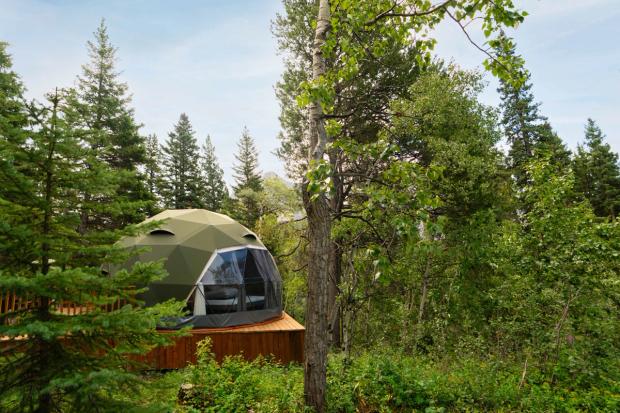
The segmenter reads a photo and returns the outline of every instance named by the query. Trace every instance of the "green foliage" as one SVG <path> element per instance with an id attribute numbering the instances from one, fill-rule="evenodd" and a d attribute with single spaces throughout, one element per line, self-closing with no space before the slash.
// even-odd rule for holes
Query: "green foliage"
<path id="1" fill-rule="evenodd" d="M 592 119 L 588 119 L 585 131 L 585 146 L 579 145 L 573 162 L 576 184 L 575 190 L 583 197 L 589 200 L 596 215 L 602 217 L 617 217 L 620 210 L 620 167 L 618 163 L 618 155 L 612 151 L 608 144 L 604 142 L 605 137 L 601 130 Z"/>
<path id="2" fill-rule="evenodd" d="M 493 261 L 504 277 L 502 282 L 492 294 L 496 307 L 492 322 L 498 338 L 497 353 L 506 355 L 522 353 L 539 364 L 550 380 L 560 377 L 582 385 L 612 386 L 620 380 L 620 365 L 614 355 L 619 353 L 620 333 L 617 316 L 619 291 L 618 277 L 620 261 L 618 257 L 618 221 L 597 223 L 588 204 L 574 202 L 572 175 L 556 175 L 549 161 L 532 164 L 530 168 L 532 184 L 526 191 L 525 199 L 533 207 L 524 217 L 523 226 L 507 224 L 502 238 L 498 239 L 496 257 Z"/>
<path id="3" fill-rule="evenodd" d="M 322 48 L 327 59 L 338 59 L 342 64 L 332 68 L 323 76 L 313 81 L 302 84 L 302 90 L 297 99 L 298 104 L 305 106 L 311 102 L 319 102 L 327 113 L 332 113 L 336 98 L 336 86 L 360 76 L 363 67 L 362 62 L 369 57 L 376 58 L 386 57 L 391 50 L 406 49 L 408 45 L 412 45 L 417 53 L 415 59 L 420 66 L 428 65 L 431 60 L 431 53 L 436 41 L 431 35 L 432 29 L 445 19 L 460 25 L 466 24 L 469 20 L 481 20 L 483 33 L 486 39 L 494 44 L 499 53 L 492 55 L 486 60 L 485 65 L 492 73 L 517 85 L 523 82 L 518 70 L 523 61 L 520 57 L 500 52 L 509 49 L 512 44 L 506 36 L 499 35 L 503 27 L 514 27 L 523 21 L 527 13 L 517 10 L 511 0 L 496 2 L 462 0 L 446 2 L 439 7 L 425 0 L 410 0 L 395 4 L 387 0 L 379 1 L 342 1 L 331 4 L 331 13 L 330 30 L 326 41 Z M 410 39 L 409 32 L 420 33 L 415 39 Z M 367 38 L 360 37 L 371 33 Z"/>
<path id="4" fill-rule="evenodd" d="M 307 228 L 306 220 L 299 218 L 303 216 L 299 191 L 279 177 L 271 176 L 264 179 L 263 184 L 264 188 L 261 199 L 261 208 L 263 212 L 260 219 L 257 223 L 255 229 L 261 240 L 273 255 L 283 280 L 283 292 L 284 310 L 300 322 L 304 321 L 306 290 L 306 274 L 305 269 L 306 255 L 305 251 L 307 242 L 304 238 Z"/>
<path id="5" fill-rule="evenodd" d="M 566 383 L 552 384 L 544 380 L 540 371 L 532 368 L 522 382 L 522 365 L 492 358 L 462 357 L 437 361 L 426 357 L 413 357 L 394 352 L 376 350 L 348 358 L 338 355 L 331 355 L 328 365 L 327 412 L 403 412 L 408 411 L 437 412 L 488 411 L 498 412 L 525 411 L 529 412 L 552 411 L 558 412 L 589 411 L 613 412 L 619 407 L 618 386 L 584 388 Z M 169 383 L 184 384 L 178 410 L 184 412 L 248 411 L 261 412 L 306 412 L 303 403 L 303 369 L 297 365 L 280 366 L 261 359 L 249 362 L 239 357 L 228 357 L 219 366 L 209 352 L 210 344 L 204 341 L 199 344 L 199 362 L 181 373 L 182 377 L 164 378 Z M 170 402 L 174 401 L 174 394 L 169 394 Z"/>
<path id="6" fill-rule="evenodd" d="M 135 121 L 133 109 L 129 107 L 131 101 L 127 85 L 118 80 L 119 74 L 115 69 L 117 49 L 111 44 L 104 20 L 103 19 L 94 34 L 94 40 L 87 43 L 90 61 L 82 67 L 82 75 L 77 77 L 77 89 L 66 91 L 64 110 L 67 116 L 67 121 L 91 148 L 98 161 L 117 171 L 118 186 L 113 200 L 100 197 L 94 202 L 105 203 L 113 202 L 123 204 L 117 213 L 104 222 L 87 216 L 83 216 L 84 228 L 100 229 L 117 228 L 142 221 L 147 211 L 152 207 L 153 199 L 144 184 L 144 177 L 139 169 L 145 164 L 145 139 L 139 133 L 140 125 Z"/>
<path id="7" fill-rule="evenodd" d="M 199 157 L 199 149 L 193 128 L 186 114 L 182 113 L 177 124 L 174 126 L 174 130 L 169 133 L 169 137 L 163 149 L 164 155 L 164 192 L 165 206 L 172 209 L 199 208 L 203 207 L 203 186 L 201 180 Z"/>
<path id="8" fill-rule="evenodd" d="M 269 363 L 266 359 L 259 358 L 251 362 L 246 362 L 241 356 L 227 357 L 219 366 L 215 360 L 210 348 L 211 344 L 209 339 L 199 342 L 197 354 L 198 360 L 197 364 L 189 367 L 185 373 L 185 383 L 193 385 L 184 397 L 183 404 L 188 412 L 246 412 L 250 410 L 257 412 L 300 412 L 305 411 L 303 405 L 303 371 L 296 366 L 280 366 Z"/>
<path id="9" fill-rule="evenodd" d="M 255 192 L 260 192 L 262 189 L 262 179 L 258 164 L 258 153 L 253 139 L 249 133 L 248 129 L 244 127 L 241 137 L 237 145 L 239 151 L 235 156 L 238 163 L 233 168 L 235 181 L 234 190 L 236 194 L 244 189 L 250 189 Z"/>
<path id="10" fill-rule="evenodd" d="M 149 216 L 155 215 L 161 208 L 163 206 L 162 191 L 164 183 L 163 181 L 162 166 L 163 161 L 162 150 L 156 135 L 152 134 L 146 137 L 145 169 L 144 173 L 146 178 L 146 186 L 151 196 L 155 201 L 155 203 L 149 212 Z"/>
<path id="11" fill-rule="evenodd" d="M 212 211 L 220 211 L 224 202 L 228 197 L 228 191 L 223 176 L 223 171 L 217 160 L 214 147 L 208 135 L 202 147 L 201 162 L 201 171 L 203 186 L 202 190 L 204 195 L 203 203 L 205 208 Z"/>
<path id="12" fill-rule="evenodd" d="M 332 171 L 329 163 L 323 160 L 316 162 L 312 160 L 306 173 L 306 178 L 308 182 L 306 189 L 310 195 L 312 200 L 330 193 L 333 187 L 332 182 Z"/>
<path id="13" fill-rule="evenodd" d="M 455 332 L 485 329 L 486 310 L 482 291 L 493 286 L 493 272 L 482 262 L 493 243 L 491 233 L 498 231 L 497 220 L 504 216 L 511 194 L 508 177 L 501 168 L 502 158 L 494 146 L 499 139 L 493 111 L 477 102 L 476 97 L 481 89 L 480 77 L 476 74 L 438 66 L 426 72 L 410 87 L 411 99 L 396 100 L 391 107 L 395 115 L 389 135 L 372 144 L 356 145 L 340 141 L 335 144 L 362 165 L 379 165 L 374 175 L 368 173 L 351 192 L 351 213 L 345 212 L 333 232 L 345 256 L 340 302 L 345 314 L 344 328 L 352 347 L 377 345 L 385 341 L 417 351 L 427 351 L 434 346 L 444 349 L 454 344 Z M 345 319 L 350 314 L 355 320 Z"/>
<path id="14" fill-rule="evenodd" d="M 272 175 L 264 177 L 263 184 L 263 192 L 262 209 L 264 214 L 273 214 L 277 216 L 282 220 L 287 219 L 292 219 L 301 212 L 302 208 L 300 196 L 298 188 L 276 175 Z"/>
<path id="15" fill-rule="evenodd" d="M 112 228 L 118 225 L 110 218 L 133 216 L 136 212 L 127 208 L 132 204 L 116 196 L 120 187 L 125 184 L 126 171 L 111 166 L 92 145 L 91 135 L 82 134 L 72 121 L 73 109 L 66 101 L 72 97 L 56 92 L 48 96 L 48 104 L 24 104 L 20 97 L 21 87 L 6 63 L 0 72 L 4 81 L 0 95 L 8 98 L 0 113 L 0 291 L 15 293 L 22 303 L 15 312 L 4 312 L 0 317 L 0 336 L 4 339 L 0 354 L 0 410 L 13 412 L 88 411 L 118 411 L 135 407 L 134 400 L 116 400 L 112 395 L 143 384 L 134 372 L 137 367 L 126 355 L 144 353 L 154 346 L 166 343 L 168 339 L 154 330 L 161 317 L 179 315 L 180 305 L 171 303 L 143 309 L 136 297 L 148 283 L 165 275 L 159 263 L 140 264 L 113 277 L 102 275 L 102 264 L 115 264 L 127 259 L 127 254 L 113 245 L 122 235 L 137 235 L 140 229 L 129 226 L 122 230 L 97 231 L 93 228 Z M 73 317 L 58 311 L 58 304 L 69 301 L 85 311 Z M 120 300 L 127 304 L 109 313 L 104 308 Z M 8 62 L 1 53 L 0 62 Z"/>
<path id="16" fill-rule="evenodd" d="M 228 191 L 223 176 L 223 171 L 217 160 L 214 147 L 208 135 L 200 151 L 189 120 L 186 115 L 182 114 L 180 119 L 165 146 L 161 148 L 155 135 L 147 137 L 147 156 L 146 169 L 147 185 L 151 194 L 157 199 L 159 208 L 163 207 L 174 208 L 205 208 L 209 210 L 219 212 L 228 200 Z"/>
<path id="17" fill-rule="evenodd" d="M 532 90 L 531 75 L 527 70 L 521 68 L 523 78 L 523 82 L 516 84 L 508 79 L 502 79 L 498 90 L 501 100 L 502 118 L 501 122 L 505 135 L 510 146 L 508 160 L 511 171 L 520 189 L 526 184 L 526 166 L 532 159 L 547 157 L 552 160 L 560 172 L 566 170 L 570 163 L 570 152 L 566 148 L 562 141 L 552 129 L 546 117 L 539 113 L 540 103 L 535 102 Z M 503 51 L 504 54 L 517 57 L 514 44 L 508 49 Z"/>
<path id="18" fill-rule="evenodd" d="M 10 56 L 6 51 L 8 44 L 0 41 L 0 127 L 2 132 L 2 136 L 8 139 L 17 138 L 22 132 L 22 128 L 26 125 L 27 119 L 24 106 L 22 99 L 24 88 L 17 74 L 12 71 L 12 62 Z"/>
<path id="19" fill-rule="evenodd" d="M 445 215 L 452 219 L 462 218 L 482 209 L 494 207 L 502 201 L 501 195 L 509 196 L 507 184 L 500 167 L 502 159 L 495 147 L 500 138 L 498 133 L 495 113 L 493 109 L 480 104 L 476 99 L 483 87 L 480 74 L 461 71 L 454 67 L 431 69 L 422 75 L 410 88 L 411 99 L 403 99 L 393 103 L 393 111 L 399 114 L 393 121 L 394 132 L 403 152 L 413 157 L 426 167 L 433 165 L 443 172 L 433 180 L 433 189 L 444 205 L 436 209 L 436 213 Z"/>
<path id="20" fill-rule="evenodd" d="M 128 410 L 131 412 L 151 412 L 156 413 L 183 412 L 178 403 L 179 389 L 183 382 L 184 372 L 180 370 L 172 371 L 143 371 L 140 376 L 142 386 L 131 387 L 131 393 L 122 388 L 112 396 L 116 400 L 134 403 L 135 408 Z"/>
<path id="21" fill-rule="evenodd" d="M 102 277 L 98 268 L 53 269 L 47 274 L 24 275 L 18 276 L 6 271 L 0 272 L 0 287 L 4 291 L 15 291 L 19 297 L 41 297 L 49 303 L 71 302 L 80 307 L 93 307 L 89 312 L 78 315 L 66 315 L 44 307 L 22 310 L 16 315 L 3 316 L 3 322 L 13 316 L 11 323 L 1 326 L 0 333 L 6 341 L 2 353 L 0 389 L 2 396 L 2 411 L 42 411 L 58 409 L 65 411 L 116 411 L 136 406 L 136 399 L 128 397 L 133 388 L 138 389 L 146 384 L 135 373 L 141 366 L 128 358 L 128 354 L 143 354 L 154 346 L 168 344 L 170 339 L 156 332 L 155 328 L 161 317 L 178 314 L 181 305 L 168 304 L 147 308 L 140 307 L 140 302 L 135 300 L 135 284 L 143 284 L 161 278 L 163 274 L 160 265 L 144 264 L 135 267 L 131 272 L 110 278 Z M 128 301 L 127 305 L 110 313 L 104 308 L 118 300 Z M 125 400 L 118 400 L 113 394 L 125 395 Z"/>
<path id="22" fill-rule="evenodd" d="M 416 411 L 435 412 L 458 411 L 563 411 L 586 410 L 613 411 L 620 401 L 612 389 L 561 389 L 533 380 L 520 384 L 520 366 L 491 359 L 487 360 L 468 357 L 438 362 L 425 358 L 402 356 L 397 353 L 388 355 L 380 352 L 372 354 L 367 353 L 348 361 L 335 356 L 330 360 L 328 382 L 328 398 L 330 411 L 351 412 L 360 411 Z M 533 377 L 537 377 L 536 372 L 531 372 Z"/>
<path id="23" fill-rule="evenodd" d="M 418 76 L 420 67 L 415 63 L 417 54 L 416 47 L 390 38 L 381 25 L 377 24 L 354 32 L 346 31 L 334 33 L 332 43 L 335 43 L 333 54 L 327 57 L 326 65 L 337 79 L 337 97 L 328 98 L 333 101 L 325 110 L 337 117 L 326 120 L 326 126 L 330 139 L 349 139 L 359 142 L 371 142 L 377 139 L 377 134 L 384 124 L 384 120 L 389 117 L 389 102 L 396 97 L 406 96 L 409 84 Z M 281 81 L 277 84 L 276 93 L 281 103 L 281 120 L 282 130 L 280 137 L 281 145 L 277 153 L 285 163 L 290 177 L 299 182 L 305 177 L 308 167 L 307 123 L 305 110 L 299 107 L 297 98 L 310 86 L 309 80 L 311 72 L 312 48 L 314 31 L 313 22 L 316 18 L 318 7 L 317 2 L 305 0 L 288 0 L 284 2 L 286 14 L 278 15 L 274 23 L 274 33 L 278 39 L 280 48 L 284 52 L 286 68 Z M 369 43 L 367 52 L 380 42 L 383 52 L 354 59 L 350 56 L 350 48 Z M 329 152 L 332 173 L 336 173 L 339 168 L 347 169 L 346 156 L 333 147 Z M 348 21 L 347 9 L 335 8 L 332 12 L 332 25 Z M 348 76 L 349 66 L 355 63 L 359 76 Z M 325 78 L 322 87 L 326 88 L 330 78 Z M 338 182 L 332 180 L 331 184 L 338 186 Z"/>
<path id="24" fill-rule="evenodd" d="M 241 138 L 238 143 L 238 153 L 234 155 L 238 163 L 233 166 L 235 182 L 233 186 L 234 194 L 236 199 L 231 201 L 228 209 L 232 216 L 237 219 L 250 228 L 254 228 L 262 213 L 261 208 L 261 200 L 263 188 L 263 180 L 260 172 L 258 168 L 258 153 L 253 139 L 249 133 L 248 129 L 244 127 Z"/>

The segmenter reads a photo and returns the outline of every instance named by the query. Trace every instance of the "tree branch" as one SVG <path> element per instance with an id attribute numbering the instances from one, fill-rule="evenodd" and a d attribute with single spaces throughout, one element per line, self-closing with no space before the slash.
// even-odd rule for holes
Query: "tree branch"
<path id="1" fill-rule="evenodd" d="M 383 12 L 378 15 L 372 20 L 366 23 L 367 26 L 372 25 L 384 18 L 397 17 L 417 17 L 429 15 L 434 13 L 441 9 L 445 9 L 454 0 L 448 0 L 441 3 L 437 4 L 433 6 L 427 10 L 423 11 L 417 11 L 405 13 L 394 13 L 393 11 L 399 3 L 395 3 L 392 7 L 384 12 Z"/>

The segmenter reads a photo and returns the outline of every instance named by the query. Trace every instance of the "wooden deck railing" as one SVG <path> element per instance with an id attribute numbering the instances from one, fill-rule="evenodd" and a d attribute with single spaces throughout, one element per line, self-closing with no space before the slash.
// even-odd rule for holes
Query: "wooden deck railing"
<path id="1" fill-rule="evenodd" d="M 20 296 L 11 291 L 0 291 L 0 315 L 5 323 L 9 322 L 11 313 L 16 315 L 21 312 L 39 307 L 42 301 L 40 297 L 33 295 Z M 79 304 L 68 301 L 60 300 L 62 301 L 53 301 L 51 304 L 52 311 L 68 315 L 75 315 L 87 312 L 95 308 L 95 304 Z M 114 302 L 100 307 L 106 311 L 114 311 L 119 309 L 129 302 L 125 299 L 119 299 Z M 96 296 L 93 292 L 92 297 Z"/>

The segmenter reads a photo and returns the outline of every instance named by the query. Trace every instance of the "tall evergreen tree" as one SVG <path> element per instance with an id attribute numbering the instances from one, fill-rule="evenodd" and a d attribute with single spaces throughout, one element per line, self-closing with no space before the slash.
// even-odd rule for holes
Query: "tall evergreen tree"
<path id="1" fill-rule="evenodd" d="M 620 169 L 618 163 L 618 154 L 611 151 L 610 145 L 604 142 L 605 136 L 594 120 L 588 118 L 585 130 L 585 145 L 579 145 L 573 164 L 575 179 L 575 189 L 591 202 L 595 215 L 605 217 L 617 217 L 620 211 Z"/>
<path id="2" fill-rule="evenodd" d="M 237 144 L 238 152 L 235 156 L 238 163 L 233 166 L 235 182 L 233 187 L 236 200 L 232 205 L 232 211 L 230 211 L 234 217 L 250 228 L 254 228 L 261 215 L 261 206 L 260 197 L 263 190 L 262 178 L 258 168 L 258 154 L 253 139 L 249 133 L 248 129 L 244 127 L 241 138 Z"/>
<path id="3" fill-rule="evenodd" d="M 201 172 L 203 176 L 204 192 L 204 196 L 203 203 L 205 208 L 212 211 L 219 211 L 224 201 L 228 196 L 228 191 L 223 176 L 223 171 L 218 162 L 215 152 L 215 148 L 212 143 L 210 136 L 207 137 L 202 147 L 202 159 Z"/>
<path id="4" fill-rule="evenodd" d="M 237 144 L 238 151 L 235 157 L 238 163 L 233 166 L 235 183 L 233 187 L 236 195 L 243 189 L 250 189 L 259 193 L 262 189 L 262 179 L 258 163 L 258 153 L 253 139 L 250 134 L 248 128 L 244 127 L 241 138 Z"/>
<path id="5" fill-rule="evenodd" d="M 113 263 L 125 259 L 111 246 L 121 234 L 135 233 L 135 227 L 122 232 L 78 232 L 81 212 L 96 205 L 82 202 L 82 193 L 99 193 L 112 197 L 117 189 L 112 176 L 119 173 L 92 155 L 93 150 L 67 122 L 62 110 L 62 94 L 57 92 L 48 96 L 49 104 L 45 106 L 36 104 L 24 105 L 21 101 L 22 86 L 10 68 L 10 61 L 1 44 L 0 52 L 0 292 L 11 291 L 19 304 L 16 311 L 4 311 L 0 317 L 0 334 L 3 338 L 0 354 L 0 410 L 16 412 L 96 411 L 120 411 L 136 407 L 129 397 L 113 397 L 141 384 L 134 365 L 126 358 L 126 353 L 142 353 L 167 340 L 154 330 L 159 317 L 176 313 L 169 305 L 146 309 L 135 307 L 136 285 L 142 285 L 162 276 L 161 267 L 153 264 L 141 264 L 133 270 L 114 277 L 102 277 L 100 268 L 104 262 Z M 73 317 L 57 311 L 57 304 L 65 301 L 87 310 Z M 109 313 L 103 308 L 119 299 L 133 303 Z M 97 214 L 116 208 L 114 204 L 97 205 Z"/>
<path id="6" fill-rule="evenodd" d="M 551 162 L 551 166 L 556 168 L 557 172 L 566 172 L 571 164 L 571 151 L 566 146 L 562 140 L 553 129 L 547 119 L 540 126 L 538 140 L 535 147 L 535 154 L 539 158 L 549 158 Z"/>
<path id="7" fill-rule="evenodd" d="M 7 151 L 6 147 L 24 145 L 29 136 L 24 132 L 29 122 L 23 98 L 24 87 L 18 76 L 12 69 L 12 62 L 7 50 L 8 43 L 0 42 L 0 166 L 10 163 L 21 164 L 20 168 L 26 173 L 22 160 L 27 158 L 28 154 L 24 152 Z M 21 194 L 20 186 L 12 175 L 18 171 L 2 167 L 0 178 L 0 205 L 5 205 L 5 200 L 16 194 Z M 22 262 L 30 262 L 31 257 L 24 253 L 15 255 L 5 254 L 6 250 L 9 246 L 8 238 L 3 237 L 6 232 L 6 226 L 0 225 L 0 268 Z M 12 233 L 11 244 L 14 249 L 23 251 L 30 242 L 30 233 L 26 230 L 19 230 Z M 4 221 L 4 217 L 0 214 L 0 222 Z"/>
<path id="8" fill-rule="evenodd" d="M 149 211 L 149 215 L 154 215 L 162 204 L 161 191 L 163 183 L 162 170 L 162 164 L 163 158 L 160 144 L 156 135 L 152 134 L 146 137 L 146 150 L 145 157 L 144 172 L 146 179 L 146 186 L 150 195 L 155 201 L 152 210 Z"/>
<path id="9" fill-rule="evenodd" d="M 200 152 L 193 128 L 186 114 L 182 113 L 173 131 L 169 133 L 169 137 L 163 149 L 164 155 L 165 186 L 164 194 L 165 198 L 164 202 L 167 207 L 176 209 L 191 208 L 203 208 L 203 188 L 200 171 Z"/>
<path id="10" fill-rule="evenodd" d="M 115 68 L 117 50 L 110 41 L 105 23 L 103 19 L 94 34 L 94 39 L 87 42 L 90 62 L 82 66 L 82 73 L 77 80 L 77 91 L 68 94 L 70 107 L 74 113 L 68 115 L 74 128 L 78 128 L 89 144 L 96 152 L 97 159 L 104 162 L 112 168 L 120 172 L 116 196 L 125 203 L 121 214 L 107 221 L 110 226 L 117 227 L 141 221 L 150 205 L 153 201 L 143 183 L 144 179 L 138 169 L 145 163 L 145 141 L 138 131 L 141 125 L 136 123 L 133 109 L 129 107 L 131 100 L 127 85 L 119 80 L 119 74 Z M 92 221 L 98 221 L 96 216 Z"/>
<path id="11" fill-rule="evenodd" d="M 12 71 L 12 61 L 6 50 L 8 45 L 4 42 L 0 41 L 0 139 L 8 139 L 22 134 L 22 128 L 27 124 L 27 119 L 23 102 L 22 96 L 24 88 L 16 73 Z"/>
<path id="12" fill-rule="evenodd" d="M 526 165 L 539 155 L 551 156 L 551 160 L 555 166 L 561 169 L 570 165 L 570 152 L 566 148 L 562 141 L 553 130 L 546 117 L 539 113 L 540 103 L 535 102 L 532 91 L 531 74 L 525 70 L 524 76 L 525 80 L 521 85 L 517 86 L 507 79 L 500 79 L 500 86 L 498 90 L 501 100 L 502 117 L 501 121 L 510 147 L 509 152 L 509 165 L 519 187 L 523 187 L 527 183 L 526 170 Z M 516 56 L 514 45 L 507 54 L 511 56 Z"/>

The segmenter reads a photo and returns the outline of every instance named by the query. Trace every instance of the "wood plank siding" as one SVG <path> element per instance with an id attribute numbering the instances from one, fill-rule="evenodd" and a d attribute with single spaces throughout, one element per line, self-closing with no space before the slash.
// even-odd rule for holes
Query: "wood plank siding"
<path id="1" fill-rule="evenodd" d="M 207 337 L 211 337 L 212 349 L 217 361 L 221 361 L 227 356 L 241 354 L 246 360 L 252 360 L 260 355 L 267 356 L 272 355 L 279 363 L 303 362 L 304 327 L 284 312 L 281 318 L 253 325 L 224 328 L 204 328 L 191 330 L 188 336 L 176 338 L 172 345 L 154 349 L 145 356 L 138 357 L 138 360 L 144 362 L 154 369 L 179 369 L 196 362 L 196 353 L 197 343 Z M 168 331 L 160 330 L 161 334 L 168 334 Z"/>
<path id="2" fill-rule="evenodd" d="M 137 357 L 137 360 L 144 362 L 153 369 L 179 369 L 196 362 L 196 353 L 197 343 L 207 337 L 211 338 L 213 351 L 217 360 L 221 361 L 225 356 L 241 354 L 245 359 L 252 360 L 260 355 L 267 356 L 271 355 L 280 363 L 303 362 L 304 334 L 305 330 L 303 326 L 284 312 L 280 318 L 250 325 L 221 328 L 203 328 L 190 330 L 189 335 L 175 339 L 174 344 L 169 346 L 156 348 L 146 355 Z M 14 292 L 0 291 L 0 324 L 11 324 L 24 311 L 31 311 L 40 305 L 40 297 L 19 297 Z M 66 315 L 75 315 L 92 310 L 93 305 L 79 305 L 69 302 L 53 302 L 51 306 L 53 311 Z M 107 311 L 115 311 L 127 303 L 123 299 L 102 307 Z M 9 337 L 0 337 L 0 346 L 11 345 Z M 162 334 L 170 334 L 170 331 L 158 330 Z M 20 337 L 13 339 L 24 340 L 28 337 Z"/>

